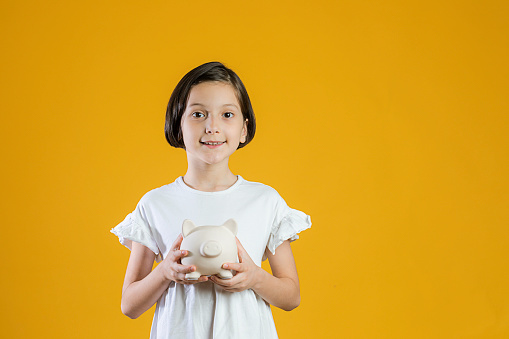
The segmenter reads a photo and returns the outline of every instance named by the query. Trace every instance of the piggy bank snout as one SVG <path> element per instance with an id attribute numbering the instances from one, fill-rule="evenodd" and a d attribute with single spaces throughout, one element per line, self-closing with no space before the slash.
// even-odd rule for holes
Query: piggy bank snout
<path id="1" fill-rule="evenodd" d="M 204 242 L 200 247 L 200 254 L 205 257 L 215 257 L 219 256 L 222 252 L 222 248 L 220 243 L 216 241 L 211 240 L 211 241 Z"/>

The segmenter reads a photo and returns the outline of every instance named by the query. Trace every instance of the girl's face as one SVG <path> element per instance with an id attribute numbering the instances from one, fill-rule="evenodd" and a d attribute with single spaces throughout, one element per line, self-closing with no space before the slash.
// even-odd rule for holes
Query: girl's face
<path id="1" fill-rule="evenodd" d="M 245 142 L 247 133 L 247 123 L 244 119 L 234 89 L 230 84 L 219 82 L 205 82 L 194 86 L 191 90 L 185 111 L 182 117 L 182 130 L 184 142 L 188 156 L 188 161 L 198 161 L 204 164 L 227 164 L 229 157 L 238 147 L 241 142 Z"/>

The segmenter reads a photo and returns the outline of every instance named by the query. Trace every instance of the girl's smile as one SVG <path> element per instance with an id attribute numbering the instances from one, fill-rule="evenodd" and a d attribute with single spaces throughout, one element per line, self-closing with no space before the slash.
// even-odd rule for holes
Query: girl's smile
<path id="1" fill-rule="evenodd" d="M 186 108 L 182 118 L 182 130 L 185 147 L 189 160 L 196 161 L 210 165 L 222 163 L 227 165 L 229 157 L 238 147 L 240 143 L 245 142 L 247 133 L 247 121 L 244 120 L 237 97 L 233 88 L 230 84 L 219 82 L 205 82 L 194 86 L 191 90 Z"/>
<path id="2" fill-rule="evenodd" d="M 221 142 L 217 141 L 202 141 L 200 142 L 210 148 L 216 148 L 224 144 L 226 142 L 224 141 Z"/>

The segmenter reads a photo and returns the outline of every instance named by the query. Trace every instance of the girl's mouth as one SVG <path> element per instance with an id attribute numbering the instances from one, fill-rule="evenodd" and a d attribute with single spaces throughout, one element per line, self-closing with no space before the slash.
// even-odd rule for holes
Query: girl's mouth
<path id="1" fill-rule="evenodd" d="M 214 148 L 219 146 L 225 143 L 227 141 L 209 141 L 201 142 L 200 140 L 200 143 L 204 145 L 209 147 L 210 148 Z"/>

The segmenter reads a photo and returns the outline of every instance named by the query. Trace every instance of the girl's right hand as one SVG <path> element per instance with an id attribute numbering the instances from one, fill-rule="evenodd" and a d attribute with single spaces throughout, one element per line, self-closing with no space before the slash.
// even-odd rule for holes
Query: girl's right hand
<path id="1" fill-rule="evenodd" d="M 166 279 L 182 284 L 193 284 L 209 280 L 207 276 L 202 276 L 197 280 L 186 280 L 184 276 L 188 273 L 194 272 L 197 268 L 193 265 L 189 265 L 189 266 L 181 264 L 181 258 L 188 255 L 188 251 L 184 250 L 180 250 L 180 246 L 182 242 L 183 238 L 181 233 L 174 242 L 168 255 L 161 263 L 163 269 L 163 273 Z"/>

